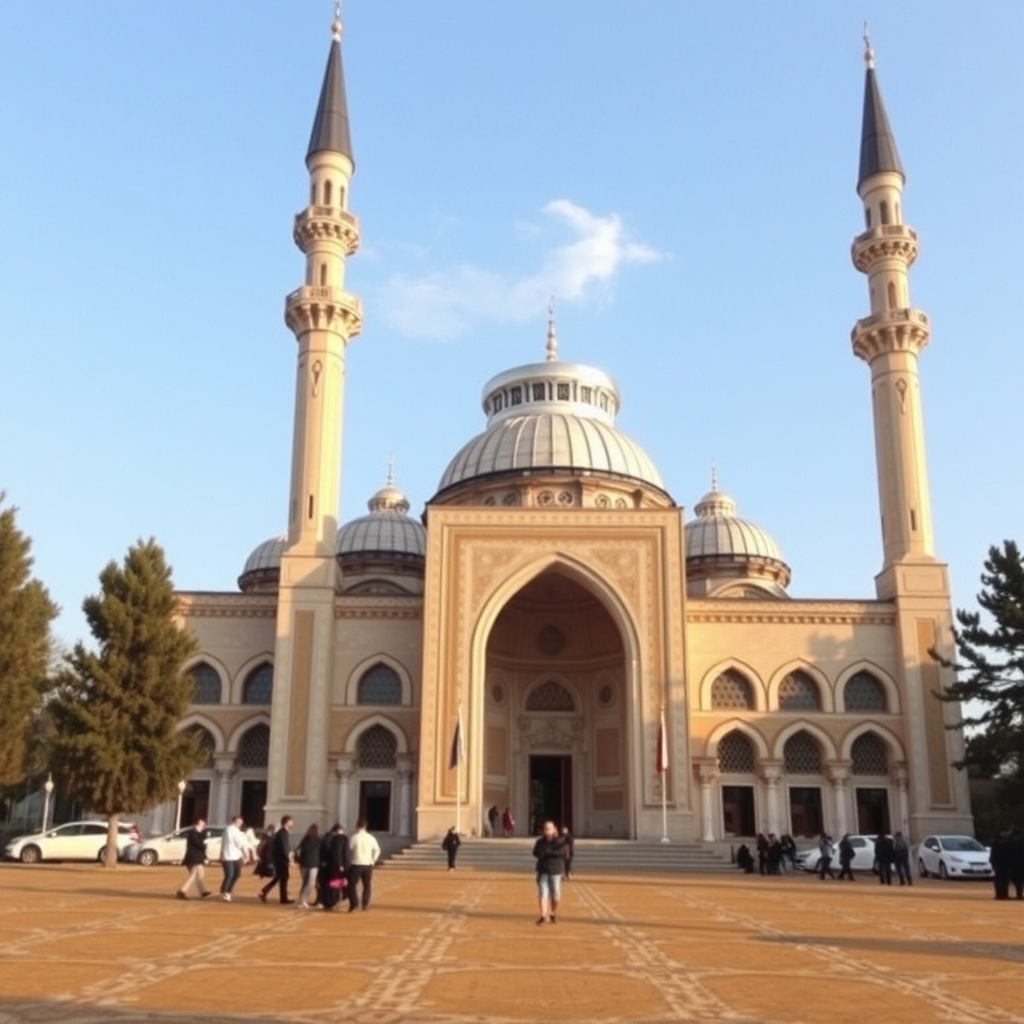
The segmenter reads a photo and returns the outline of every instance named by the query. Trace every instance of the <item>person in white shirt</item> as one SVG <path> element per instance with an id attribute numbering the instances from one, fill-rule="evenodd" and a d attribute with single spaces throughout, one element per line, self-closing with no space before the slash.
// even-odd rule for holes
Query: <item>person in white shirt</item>
<path id="1" fill-rule="evenodd" d="M 357 883 L 361 882 L 362 886 L 361 906 L 364 911 L 368 908 L 371 899 L 373 867 L 380 857 L 381 851 L 377 840 L 367 830 L 367 823 L 365 819 L 358 819 L 356 830 L 350 841 L 350 859 L 348 885 L 349 912 L 354 911 L 360 902 L 357 896 Z"/>
<path id="2" fill-rule="evenodd" d="M 242 866 L 251 860 L 254 854 L 253 846 L 242 828 L 244 823 L 241 815 L 235 815 L 223 833 L 221 843 L 221 862 L 224 877 L 219 890 L 222 900 L 230 902 L 232 898 L 232 891 L 241 873 Z"/>

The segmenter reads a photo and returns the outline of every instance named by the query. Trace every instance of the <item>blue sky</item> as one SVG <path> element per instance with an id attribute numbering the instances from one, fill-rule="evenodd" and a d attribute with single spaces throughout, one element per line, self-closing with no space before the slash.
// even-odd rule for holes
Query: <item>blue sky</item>
<path id="1" fill-rule="evenodd" d="M 849 244 L 863 222 L 855 188 L 863 84 L 862 21 L 869 18 L 882 88 L 908 177 L 903 213 L 922 239 L 910 295 L 931 317 L 934 337 L 921 366 L 938 554 L 950 563 L 956 604 L 972 604 L 987 545 L 1024 534 L 1024 481 L 1017 452 L 1024 355 L 1024 4 L 1009 0 L 967 6 L 949 2 L 540 2 L 346 0 L 345 61 L 357 169 L 350 204 L 363 223 L 363 250 L 349 262 L 348 286 L 365 300 L 365 330 L 349 350 L 344 432 L 343 519 L 360 515 L 394 454 L 397 480 L 419 514 L 452 455 L 483 426 L 479 391 L 492 374 L 543 357 L 547 294 L 556 293 L 562 357 L 607 368 L 623 389 L 619 426 L 651 453 L 678 504 L 690 508 L 708 487 L 711 460 L 743 514 L 774 534 L 792 568 L 795 597 L 871 597 L 881 560 L 868 369 L 850 353 L 849 328 L 868 311 L 866 280 L 850 265 Z M 37 572 L 64 610 L 57 632 L 71 642 L 85 630 L 79 609 L 104 564 L 141 536 L 164 544 L 180 588 L 230 590 L 251 548 L 286 525 L 295 344 L 282 319 L 284 295 L 302 282 L 303 259 L 290 240 L 291 219 L 306 201 L 305 148 L 328 47 L 331 5 L 323 0 L 69 4 L 6 0 L 0 13 L 0 483 L 33 541 Z"/>

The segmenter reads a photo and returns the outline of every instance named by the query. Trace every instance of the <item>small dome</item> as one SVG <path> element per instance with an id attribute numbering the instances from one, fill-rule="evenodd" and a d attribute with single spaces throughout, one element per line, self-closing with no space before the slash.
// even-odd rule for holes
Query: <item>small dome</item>
<path id="1" fill-rule="evenodd" d="M 713 485 L 712 490 L 703 496 L 694 508 L 695 518 L 685 524 L 685 539 L 687 574 L 689 578 L 718 579 L 725 580 L 747 578 L 764 581 L 771 592 L 781 592 L 789 583 L 790 571 L 776 542 L 764 529 L 736 515 L 737 506 L 734 500 Z"/>
<path id="2" fill-rule="evenodd" d="M 389 480 L 388 484 L 372 496 L 368 503 L 369 514 L 351 521 L 340 528 L 337 537 L 337 554 L 343 566 L 347 563 L 378 559 L 424 562 L 426 549 L 426 531 L 422 524 L 408 516 L 410 505 L 405 495 Z"/>
<path id="3" fill-rule="evenodd" d="M 483 388 L 483 407 L 488 419 L 487 428 L 465 445 L 450 462 L 440 481 L 439 492 L 468 481 L 495 475 L 534 471 L 584 473 L 636 480 L 664 492 L 664 483 L 655 465 L 642 448 L 615 427 L 615 417 L 621 401 L 616 383 L 604 371 L 582 364 L 560 362 L 554 357 L 545 362 L 518 367 L 493 377 Z"/>
<path id="4" fill-rule="evenodd" d="M 259 590 L 276 589 L 279 583 L 281 559 L 288 540 L 283 536 L 275 536 L 259 544 L 248 557 L 238 580 L 239 588 L 245 592 Z"/>

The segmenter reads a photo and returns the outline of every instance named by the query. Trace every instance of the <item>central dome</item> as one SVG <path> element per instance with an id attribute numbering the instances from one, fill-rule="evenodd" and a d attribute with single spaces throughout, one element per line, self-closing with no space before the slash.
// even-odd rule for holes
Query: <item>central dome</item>
<path id="1" fill-rule="evenodd" d="M 619 390 L 610 375 L 594 367 L 550 359 L 545 362 L 525 365 L 502 373 L 488 381 L 483 390 L 483 409 L 488 418 L 486 429 L 462 447 L 446 468 L 439 485 L 440 493 L 458 485 L 500 475 L 555 474 L 598 476 L 641 483 L 664 493 L 664 483 L 655 465 L 642 448 L 615 427 L 615 415 L 620 405 Z"/>

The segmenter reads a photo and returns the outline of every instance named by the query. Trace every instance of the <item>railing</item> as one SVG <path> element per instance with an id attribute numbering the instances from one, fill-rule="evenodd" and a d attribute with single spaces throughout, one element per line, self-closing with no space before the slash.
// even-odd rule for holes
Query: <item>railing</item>
<path id="1" fill-rule="evenodd" d="M 917 323 L 927 328 L 930 322 L 928 316 L 921 311 L 913 308 L 903 308 L 886 311 L 858 320 L 855 326 L 856 331 L 866 330 L 875 327 L 892 323 Z"/>
<path id="2" fill-rule="evenodd" d="M 916 243 L 918 239 L 916 231 L 908 226 L 900 224 L 898 225 L 879 225 L 864 232 L 855 238 L 853 246 L 858 246 L 883 237 L 908 237 Z"/>

